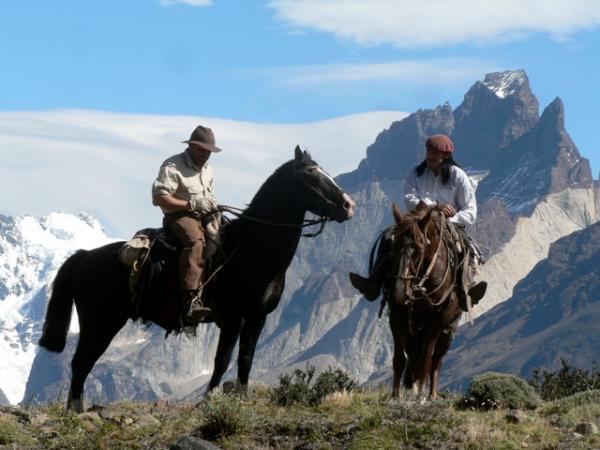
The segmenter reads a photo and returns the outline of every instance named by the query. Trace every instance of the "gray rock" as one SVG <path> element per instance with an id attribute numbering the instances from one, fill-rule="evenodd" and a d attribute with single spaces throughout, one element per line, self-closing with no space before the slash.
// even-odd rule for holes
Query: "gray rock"
<path id="1" fill-rule="evenodd" d="M 101 425 L 102 427 L 103 421 L 97 412 L 93 411 L 89 411 L 77 415 L 82 421 L 82 428 L 91 433 L 96 432 Z"/>
<path id="2" fill-rule="evenodd" d="M 45 413 L 39 412 L 37 412 L 32 415 L 31 420 L 32 425 L 37 426 L 39 426 L 47 422 L 49 418 L 49 416 Z"/>
<path id="3" fill-rule="evenodd" d="M 161 424 L 161 422 L 153 416 L 149 414 L 144 414 L 135 422 L 135 426 L 138 427 L 159 427 Z"/>
<path id="4" fill-rule="evenodd" d="M 94 411 L 90 411 L 79 414 L 78 417 L 83 421 L 85 421 L 90 422 L 96 425 L 101 425 L 103 421 L 102 420 L 102 419 L 98 413 Z"/>
<path id="5" fill-rule="evenodd" d="M 598 427 L 596 424 L 589 422 L 584 422 L 577 424 L 574 430 L 577 433 L 585 436 L 588 435 L 597 434 L 598 432 Z"/>
<path id="6" fill-rule="evenodd" d="M 0 409 L 0 416 L 12 416 L 17 419 L 21 423 L 30 423 L 31 421 L 30 415 L 26 412 L 17 407 L 11 406 L 2 406 Z"/>
<path id="7" fill-rule="evenodd" d="M 98 411 L 98 413 L 102 419 L 116 422 L 120 422 L 123 415 L 122 412 L 120 412 L 106 408 L 103 408 Z"/>
<path id="8" fill-rule="evenodd" d="M 198 437 L 192 436 L 188 436 L 181 439 L 171 446 L 169 450 L 220 450 L 220 448 L 209 442 Z"/>
<path id="9" fill-rule="evenodd" d="M 519 409 L 510 409 L 505 416 L 505 418 L 508 422 L 513 423 L 523 423 L 527 418 L 526 414 L 521 410 Z"/>

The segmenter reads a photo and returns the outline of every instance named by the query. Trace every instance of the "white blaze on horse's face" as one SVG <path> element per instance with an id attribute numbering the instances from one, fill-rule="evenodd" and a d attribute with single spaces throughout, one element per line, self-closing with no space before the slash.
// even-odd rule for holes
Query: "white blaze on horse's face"
<path id="1" fill-rule="evenodd" d="M 343 206 L 345 211 L 347 212 L 347 219 L 352 218 L 354 214 L 356 206 L 356 203 L 352 200 L 350 196 L 345 193 L 341 188 L 327 172 L 318 165 L 315 170 L 327 178 L 335 187 L 341 191 L 344 202 Z"/>
<path id="2" fill-rule="evenodd" d="M 341 190 L 341 189 L 329 174 L 323 169 L 319 166 L 316 166 L 316 170 L 323 175 L 328 179 L 329 179 L 331 183 L 339 189 Z"/>

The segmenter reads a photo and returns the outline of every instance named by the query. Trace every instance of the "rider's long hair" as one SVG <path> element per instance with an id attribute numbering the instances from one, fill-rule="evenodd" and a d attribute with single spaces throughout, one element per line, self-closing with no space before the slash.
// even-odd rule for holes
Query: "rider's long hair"
<path id="1" fill-rule="evenodd" d="M 449 180 L 450 176 L 450 167 L 453 166 L 460 167 L 458 163 L 454 160 L 452 155 L 450 154 L 448 158 L 443 162 L 440 169 L 442 184 L 447 184 Z M 427 163 L 425 158 L 417 167 L 416 165 L 415 171 L 418 178 L 422 175 L 427 167 Z"/>

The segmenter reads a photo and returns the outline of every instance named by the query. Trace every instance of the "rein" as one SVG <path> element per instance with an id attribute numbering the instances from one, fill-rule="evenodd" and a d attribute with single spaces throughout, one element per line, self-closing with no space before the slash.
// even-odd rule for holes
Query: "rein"
<path id="1" fill-rule="evenodd" d="M 412 275 L 408 275 L 409 267 L 405 268 L 402 278 L 408 285 L 411 280 L 420 280 L 415 284 L 406 286 L 405 290 L 409 295 L 412 301 L 421 298 L 426 299 L 431 306 L 438 306 L 443 303 L 454 288 L 454 282 L 449 285 L 437 301 L 432 298 L 432 295 L 437 292 L 443 287 L 451 273 L 450 254 L 450 248 L 448 248 L 446 240 L 444 236 L 444 231 L 448 232 L 446 222 L 442 214 L 440 217 L 440 226 L 437 246 L 433 256 L 424 274 L 419 278 L 418 276 L 425 258 L 425 254 L 423 246 L 419 245 L 420 254 L 418 264 Z M 431 273 L 437 261 L 442 245 L 446 246 L 448 257 L 444 274 L 440 283 L 428 292 L 424 286 L 425 282 L 429 279 Z M 418 292 L 418 296 L 412 296 L 412 291 Z M 454 279 L 456 275 L 456 267 L 454 273 Z M 410 262 L 414 269 L 414 265 Z M 427 239 L 425 233 L 424 237 Z"/>
<path id="2" fill-rule="evenodd" d="M 307 219 L 303 220 L 302 224 L 290 224 L 273 222 L 244 214 L 244 209 L 226 205 L 220 205 L 216 208 L 221 212 L 227 212 L 239 218 L 262 224 L 281 227 L 292 228 L 303 228 L 317 224 L 321 224 L 318 231 L 314 233 L 306 233 L 301 235 L 305 237 L 315 237 L 323 232 L 326 222 L 333 220 L 322 216 L 318 219 Z"/>

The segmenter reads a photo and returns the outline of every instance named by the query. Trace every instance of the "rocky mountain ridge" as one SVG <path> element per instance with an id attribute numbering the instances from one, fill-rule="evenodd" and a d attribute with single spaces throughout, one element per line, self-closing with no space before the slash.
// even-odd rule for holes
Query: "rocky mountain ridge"
<path id="1" fill-rule="evenodd" d="M 464 327 L 459 330 L 445 365 L 445 380 L 453 380 L 453 384 L 464 385 L 474 373 L 489 370 L 514 373 L 529 377 L 535 367 L 559 367 L 561 357 L 578 367 L 590 367 L 594 360 L 600 362 L 600 297 L 598 293 L 600 286 L 600 221 L 585 228 L 558 240 L 551 245 L 548 257 L 537 264 L 531 272 L 516 285 L 511 298 L 482 316 L 473 327 Z"/>

